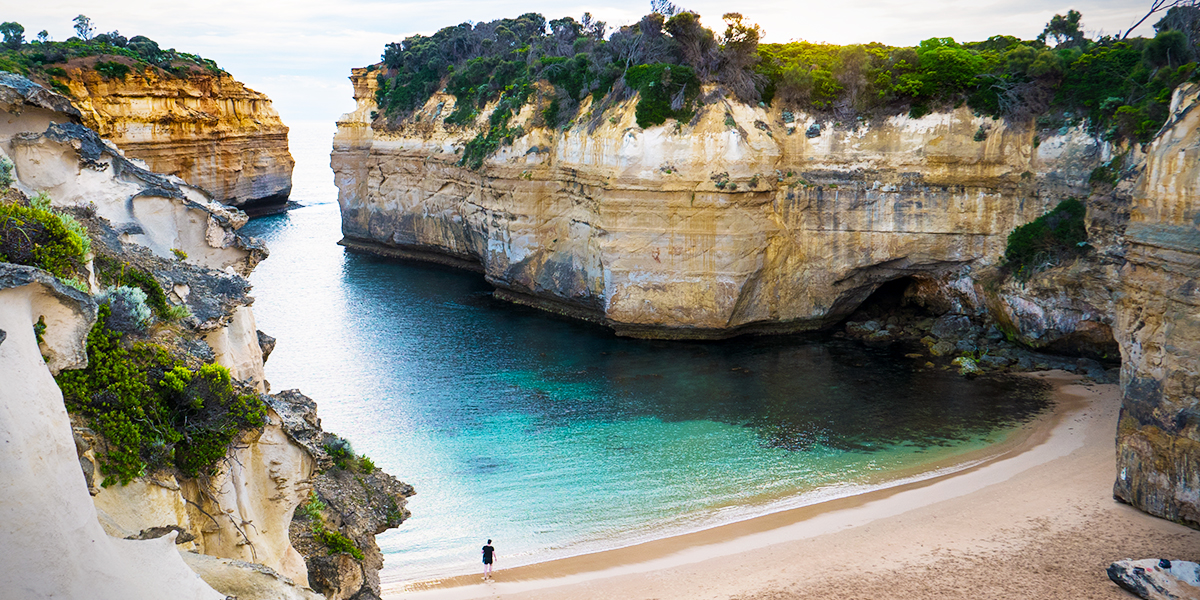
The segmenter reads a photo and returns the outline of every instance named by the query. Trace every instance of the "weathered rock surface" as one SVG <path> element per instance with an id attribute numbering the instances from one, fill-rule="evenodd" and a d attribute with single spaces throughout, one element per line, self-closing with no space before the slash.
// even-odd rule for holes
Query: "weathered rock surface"
<path id="1" fill-rule="evenodd" d="M 1112 563 L 1106 571 L 1110 579 L 1125 590 L 1146 600 L 1200 600 L 1200 564 L 1193 562 L 1155 559 L 1131 560 L 1128 559 Z"/>
<path id="2" fill-rule="evenodd" d="M 271 397 L 274 406 L 286 405 L 284 428 L 293 441 L 310 450 L 319 468 L 312 481 L 315 500 L 324 506 L 317 524 L 298 511 L 291 524 L 290 534 L 293 545 L 306 556 L 309 585 L 332 600 L 370 600 L 380 598 L 381 590 L 378 573 L 383 564 L 383 557 L 374 536 L 398 525 L 410 515 L 405 507 L 407 498 L 415 494 L 414 489 L 376 467 L 364 468 L 356 458 L 353 464 L 338 466 L 326 449 L 340 442 L 336 437 L 321 430 L 315 403 L 295 390 L 288 390 Z M 313 534 L 318 526 L 345 535 L 363 555 L 361 559 L 344 552 L 333 552 Z"/>
<path id="3" fill-rule="evenodd" d="M 319 460 L 329 462 L 319 444 L 305 444 L 288 432 L 312 413 L 311 435 L 325 436 L 315 419 L 315 408 L 267 398 L 267 425 L 242 432 L 214 471 L 193 479 L 169 472 L 152 473 L 124 485 L 98 487 L 97 458 L 107 444 L 78 418 L 73 429 L 51 373 L 87 365 L 84 344 L 97 312 L 92 297 L 35 268 L 0 262 L 0 413 L 1 452 L 12 452 L 0 463 L 0 512 L 18 524 L 0 533 L 0 588 L 20 597 L 177 598 L 312 598 L 305 559 L 290 542 L 289 529 L 296 506 L 309 495 Z M 210 201 L 202 191 L 176 178 L 150 172 L 77 122 L 79 114 L 62 99 L 26 80 L 0 77 L 0 157 L 14 156 L 16 187 L 28 194 L 46 191 L 55 209 L 72 213 L 88 230 L 93 255 L 88 270 L 101 263 L 150 275 L 165 291 L 169 305 L 186 307 L 191 315 L 145 334 L 157 343 L 200 362 L 216 362 L 229 368 L 232 376 L 265 392 L 262 342 L 274 342 L 256 329 L 245 275 L 267 254 L 261 243 L 237 234 L 247 215 Z M 176 548 L 221 558 L 190 558 L 186 561 L 223 593 L 216 593 L 179 560 Z M 365 480 L 390 495 L 395 480 L 379 472 Z M 382 560 L 356 565 L 362 582 L 374 578 Z M 46 326 L 43 344 L 36 344 L 32 326 L 41 316 Z M 357 519 L 356 514 L 330 512 L 330 519 Z M 373 533 L 355 542 L 373 549 Z M 89 281 L 92 293 L 99 290 L 95 275 Z"/>
<path id="4" fill-rule="evenodd" d="M 67 68 L 67 82 L 83 123 L 122 149 L 128 156 L 144 160 L 151 171 L 173 175 L 208 192 L 219 202 L 262 214 L 282 209 L 290 193 L 293 161 L 288 149 L 288 128 L 283 124 L 266 95 L 247 88 L 226 73 L 192 71 L 185 77 L 172 77 L 149 67 L 134 71 L 122 79 L 106 78 L 91 68 Z"/>
<path id="5" fill-rule="evenodd" d="M 1197 85 L 1186 85 L 1175 91 L 1173 116 L 1147 150 L 1146 166 L 1133 195 L 1133 207 L 1126 233 L 1128 263 L 1121 269 L 1121 293 L 1118 297 L 1116 336 L 1121 346 L 1123 401 L 1117 436 L 1117 478 L 1113 495 L 1147 512 L 1200 528 L 1200 277 L 1200 89 Z"/>
<path id="6" fill-rule="evenodd" d="M 746 332 L 806 330 L 830 325 L 845 317 L 882 283 L 905 276 L 920 277 L 974 297 L 972 273 L 997 262 L 1012 228 L 1032 220 L 1070 194 L 1086 196 L 1090 171 L 1112 151 L 1078 128 L 1036 142 L 1032 125 L 975 117 L 965 108 L 915 119 L 899 116 L 863 122 L 850 129 L 821 122 L 817 136 L 797 135 L 816 120 L 803 114 L 787 125 L 779 112 L 720 100 L 703 108 L 692 124 L 670 123 L 644 130 L 636 126 L 633 100 L 610 109 L 594 130 L 582 123 L 560 132 L 533 126 L 539 106 L 528 105 L 512 121 L 527 132 L 487 160 L 479 173 L 457 165 L 461 148 L 476 131 L 445 126 L 439 119 L 450 112 L 455 98 L 436 93 L 422 111 L 392 131 L 372 129 L 374 75 L 360 69 L 352 76 L 358 108 L 340 119 L 332 159 L 342 209 L 344 242 L 351 249 L 479 267 L 501 297 L 597 321 L 629 336 L 711 338 Z M 991 126 L 984 142 L 974 139 L 982 124 Z M 983 309 L 976 297 L 970 311 Z"/>
<path id="7" fill-rule="evenodd" d="M 291 580 L 260 564 L 252 563 L 188 552 L 182 554 L 185 563 L 215 589 L 229 597 L 239 600 L 323 600 L 324 596 L 297 585 Z"/>
<path id="8" fill-rule="evenodd" d="M 104 534 L 80 469 L 70 422 L 50 369 L 86 365 L 85 340 L 95 314 L 95 305 L 87 295 L 63 285 L 47 273 L 28 267 L 0 263 L 0 331 L 6 332 L 0 348 L 0 437 L 0 516 L 5 524 L 0 530 L 0 587 L 6 596 L 17 598 L 178 598 L 216 600 L 224 598 L 189 570 L 174 550 L 173 535 L 145 541 L 122 540 Z M 40 315 L 46 315 L 45 341 L 40 348 L 32 328 Z M 41 355 L 48 350 L 54 358 L 49 365 Z"/>

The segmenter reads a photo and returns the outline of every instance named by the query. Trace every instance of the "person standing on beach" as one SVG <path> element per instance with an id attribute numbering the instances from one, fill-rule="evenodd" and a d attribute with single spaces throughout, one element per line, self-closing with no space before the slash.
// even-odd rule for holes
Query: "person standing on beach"
<path id="1" fill-rule="evenodd" d="M 483 579 L 487 580 L 491 576 L 493 565 L 495 558 L 495 550 L 492 545 L 492 540 L 488 539 L 486 544 L 482 548 L 482 559 L 484 566 L 484 575 Z"/>

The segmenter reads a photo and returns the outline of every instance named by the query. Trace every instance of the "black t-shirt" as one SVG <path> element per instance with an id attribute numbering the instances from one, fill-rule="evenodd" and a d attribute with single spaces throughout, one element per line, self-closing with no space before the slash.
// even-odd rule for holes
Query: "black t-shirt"
<path id="1" fill-rule="evenodd" d="M 493 559 L 494 547 L 490 545 L 485 545 L 482 549 L 484 562 L 492 562 Z"/>

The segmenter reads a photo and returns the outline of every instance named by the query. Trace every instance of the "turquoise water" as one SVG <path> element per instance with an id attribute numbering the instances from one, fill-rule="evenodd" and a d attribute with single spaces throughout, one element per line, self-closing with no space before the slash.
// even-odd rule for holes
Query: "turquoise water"
<path id="1" fill-rule="evenodd" d="M 495 301 L 481 276 L 427 265 L 393 263 L 346 253 L 338 245 L 340 219 L 327 167 L 330 128 L 293 126 L 292 146 L 298 162 L 294 198 L 305 206 L 288 214 L 251 221 L 246 231 L 267 241 L 272 255 L 252 276 L 259 328 L 280 340 L 266 367 L 273 389 L 298 388 L 319 402 L 324 427 L 352 440 L 354 448 L 419 491 L 408 503 L 413 518 L 378 539 L 386 557 L 384 582 L 416 580 L 474 572 L 483 540 L 493 538 L 503 567 L 618 546 L 739 519 L 880 483 L 901 469 L 941 464 L 956 455 L 985 445 L 1047 408 L 1043 393 L 1023 380 L 967 380 L 947 372 L 920 369 L 900 351 L 869 349 L 841 340 L 792 337 L 741 338 L 716 344 L 620 340 L 606 330 Z"/>

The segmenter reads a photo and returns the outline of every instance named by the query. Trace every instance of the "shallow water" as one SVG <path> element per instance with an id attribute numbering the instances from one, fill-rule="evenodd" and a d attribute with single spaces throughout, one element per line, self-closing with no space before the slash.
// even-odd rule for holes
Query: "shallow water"
<path id="1" fill-rule="evenodd" d="M 965 379 L 945 371 L 920 369 L 899 350 L 868 349 L 842 340 L 794 337 L 743 338 L 717 343 L 657 342 L 616 338 L 606 330 L 495 301 L 480 275 L 424 265 L 389 262 L 347 253 L 338 245 L 340 221 L 327 161 L 332 126 L 299 124 L 292 127 L 292 148 L 298 162 L 293 199 L 306 206 L 287 214 L 253 220 L 245 231 L 268 241 L 272 255 L 252 276 L 259 328 L 280 340 L 266 367 L 273 389 L 299 388 L 319 402 L 324 427 L 352 440 L 355 448 L 418 490 L 409 503 L 413 518 L 378 539 L 386 557 L 384 582 L 414 580 L 474 572 L 484 539 L 493 538 L 504 567 L 612 547 L 712 525 L 810 501 L 857 484 L 877 484 L 902 469 L 935 465 L 1004 437 L 1005 433 L 1045 409 L 1047 400 L 1036 384 L 1022 380 Z"/>

